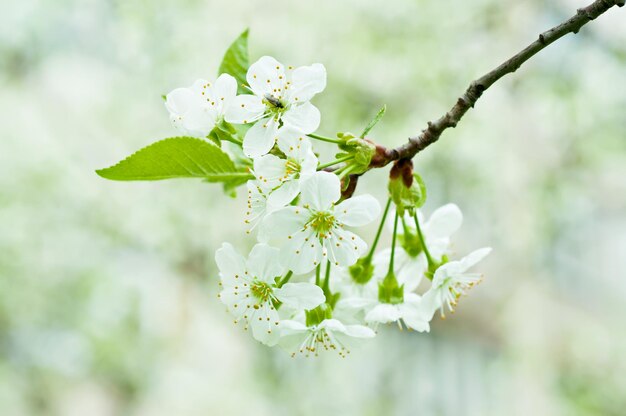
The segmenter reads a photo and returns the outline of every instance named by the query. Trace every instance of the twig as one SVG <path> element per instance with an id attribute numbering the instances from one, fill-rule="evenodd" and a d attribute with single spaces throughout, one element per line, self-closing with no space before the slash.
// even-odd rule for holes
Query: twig
<path id="1" fill-rule="evenodd" d="M 388 149 L 378 145 L 376 154 L 371 163 L 370 168 L 382 167 L 395 160 L 412 158 L 419 152 L 438 140 L 442 133 L 448 128 L 454 128 L 465 114 L 477 101 L 488 88 L 505 75 L 514 72 L 524 63 L 533 56 L 560 38 L 570 33 L 577 33 L 582 26 L 593 20 L 614 6 L 623 7 L 626 0 L 597 0 L 588 6 L 577 10 L 576 14 L 566 21 L 540 34 L 537 39 L 521 51 L 491 71 L 471 83 L 465 92 L 457 101 L 451 110 L 435 121 L 427 123 L 427 127 L 419 135 L 409 138 L 408 142 L 396 148 Z"/>

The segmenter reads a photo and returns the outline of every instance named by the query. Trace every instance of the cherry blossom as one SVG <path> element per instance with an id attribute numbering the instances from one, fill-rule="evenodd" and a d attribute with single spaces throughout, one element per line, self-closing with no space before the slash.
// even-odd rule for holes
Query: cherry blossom
<path id="1" fill-rule="evenodd" d="M 284 126 L 290 126 L 299 130 L 304 134 L 312 133 L 318 128 L 320 121 L 320 111 L 309 102 L 316 94 L 324 90 L 326 83 L 326 70 L 322 64 L 316 64 L 295 68 L 290 66 L 286 68 L 273 57 L 264 56 L 250 66 L 246 78 L 253 95 L 246 94 L 237 96 L 226 112 L 226 121 L 233 123 L 242 124 L 255 123 L 244 136 L 243 147 L 244 153 L 250 157 L 260 156 L 269 152 L 281 134 Z"/>
<path id="2" fill-rule="evenodd" d="M 201 79 L 196 80 L 191 87 L 178 88 L 170 92 L 166 97 L 165 105 L 170 114 L 170 119 L 175 127 L 184 134 L 199 137 L 206 137 L 223 118 L 226 110 L 235 98 L 237 91 L 237 82 L 233 76 L 226 74 L 221 74 L 214 83 Z"/>
<path id="3" fill-rule="evenodd" d="M 281 251 L 281 260 L 286 267 L 297 274 L 310 272 L 324 259 L 328 258 L 333 265 L 345 267 L 352 265 L 367 250 L 367 244 L 358 236 L 344 227 L 364 226 L 374 220 L 380 213 L 380 206 L 377 200 L 370 195 L 360 195 L 338 203 L 341 195 L 339 178 L 334 174 L 322 171 L 316 173 L 301 183 L 300 205 L 282 208 L 268 215 L 261 225 L 259 236 L 260 241 L 276 243 Z"/>
<path id="4" fill-rule="evenodd" d="M 220 299 L 235 317 L 235 322 L 245 321 L 246 327 L 250 326 L 255 339 L 267 345 L 274 345 L 278 340 L 279 334 L 277 328 L 280 322 L 277 306 L 279 302 L 292 308 L 301 310 L 314 308 L 326 300 L 321 288 L 307 282 L 279 284 L 276 280 L 286 274 L 286 269 L 278 262 L 279 250 L 263 244 L 258 244 L 254 246 L 247 260 L 237 252 L 232 245 L 225 243 L 217 250 L 215 258 L 220 272 L 221 284 L 223 288 L 220 294 Z"/>

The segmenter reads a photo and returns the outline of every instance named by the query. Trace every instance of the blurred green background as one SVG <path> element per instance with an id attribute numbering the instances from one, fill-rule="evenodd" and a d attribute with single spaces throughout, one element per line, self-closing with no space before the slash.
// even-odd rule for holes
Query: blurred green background
<path id="1" fill-rule="evenodd" d="M 226 46 L 249 25 L 253 60 L 267 53 L 295 66 L 323 62 L 329 73 L 327 90 L 314 100 L 322 112 L 321 134 L 360 130 L 385 102 L 388 112 L 371 136 L 385 145 L 398 145 L 449 108 L 467 84 L 573 13 L 589 0 L 459 1 L 410 0 L 220 1 L 11 0 L 1 6 L 0 29 L 0 415 L 47 415 L 623 415 L 626 404 L 626 103 L 626 10 L 614 8 L 574 36 L 562 39 L 490 89 L 458 126 L 414 160 L 430 189 L 426 213 L 446 202 L 456 202 L 465 213 L 465 224 L 455 238 L 458 255 L 488 244 L 495 250 L 481 266 L 487 277 L 445 322 L 436 319 L 430 334 L 404 333 L 391 326 L 343 360 L 334 356 L 292 360 L 286 352 L 261 346 L 234 324 L 216 297 L 218 288 L 213 253 L 224 240 L 245 248 L 254 244 L 243 232 L 244 199 L 223 197 L 219 186 L 184 180 L 152 183 L 113 183 L 93 173 L 157 139 L 175 135 L 159 95 L 200 78 L 213 78 Z M 358 190 L 384 199 L 386 170 L 364 176 Z"/>

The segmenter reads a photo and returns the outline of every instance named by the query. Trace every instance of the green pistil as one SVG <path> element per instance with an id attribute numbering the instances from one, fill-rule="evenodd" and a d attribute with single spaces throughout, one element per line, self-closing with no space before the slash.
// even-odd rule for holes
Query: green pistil
<path id="1" fill-rule="evenodd" d="M 287 159 L 285 166 L 285 169 L 286 175 L 298 174 L 300 171 L 301 167 L 299 163 L 296 160 L 292 159 Z"/>
<path id="2" fill-rule="evenodd" d="M 273 291 L 272 287 L 268 284 L 256 279 L 252 282 L 250 290 L 254 297 L 258 299 L 260 303 L 264 303 L 269 300 L 271 296 Z"/>
<path id="3" fill-rule="evenodd" d="M 325 237 L 328 233 L 333 227 L 335 223 L 335 218 L 330 212 L 322 211 L 314 213 L 309 222 L 308 225 L 313 228 L 313 229 L 319 237 Z"/>

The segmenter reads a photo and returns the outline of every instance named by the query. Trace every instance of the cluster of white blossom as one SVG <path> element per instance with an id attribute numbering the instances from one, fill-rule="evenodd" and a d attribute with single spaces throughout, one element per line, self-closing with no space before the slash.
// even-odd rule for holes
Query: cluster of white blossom
<path id="1" fill-rule="evenodd" d="M 320 166 L 311 141 L 320 123 L 320 111 L 309 101 L 326 87 L 326 71 L 321 63 L 297 68 L 284 66 L 273 58 L 265 56 L 250 66 L 246 77 L 248 94 L 237 95 L 237 80 L 228 74 L 221 74 L 214 83 L 199 79 L 190 88 L 178 88 L 166 96 L 166 105 L 173 123 L 184 134 L 206 138 L 219 123 L 248 125 L 241 146 L 251 163 L 252 179 L 247 182 L 248 201 L 245 221 L 249 232 L 254 232 L 258 241 L 246 258 L 230 244 L 224 243 L 215 256 L 221 279 L 221 299 L 238 322 L 251 329 L 254 338 L 267 345 L 281 345 L 295 353 L 316 354 L 320 349 L 335 350 L 344 357 L 352 340 L 375 337 L 378 324 L 395 322 L 417 331 L 429 331 L 429 323 L 436 311 L 454 310 L 458 298 L 481 279 L 481 275 L 466 271 L 490 252 L 488 248 L 478 250 L 459 260 L 450 261 L 450 236 L 462 225 L 461 211 L 453 204 L 438 208 L 426 222 L 416 207 L 398 207 L 397 211 L 390 209 L 392 198 L 388 201 L 372 247 L 350 229 L 367 225 L 380 217 L 380 203 L 369 194 L 345 198 L 342 194 L 349 173 L 356 172 L 349 166 L 359 155 L 347 155 L 332 163 Z M 390 248 L 375 252 L 387 216 L 391 217 L 392 241 Z M 421 296 L 417 292 L 424 287 L 423 280 L 431 283 Z M 355 153 L 369 147 L 354 145 Z M 334 164 L 342 164 L 341 168 L 323 169 Z"/>

